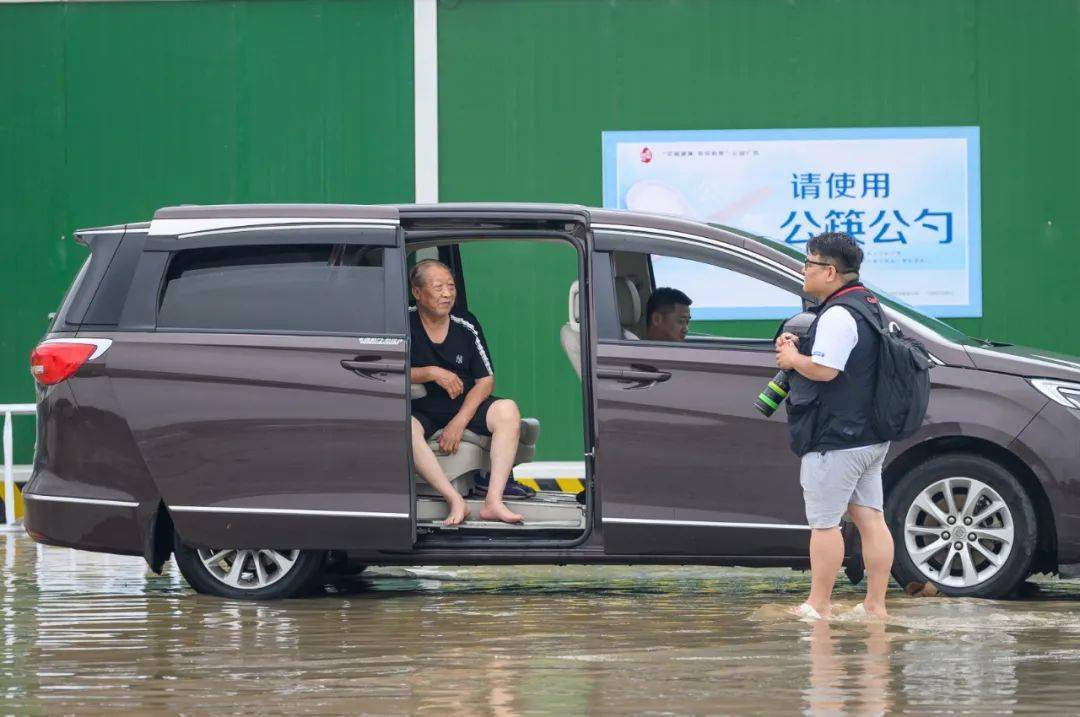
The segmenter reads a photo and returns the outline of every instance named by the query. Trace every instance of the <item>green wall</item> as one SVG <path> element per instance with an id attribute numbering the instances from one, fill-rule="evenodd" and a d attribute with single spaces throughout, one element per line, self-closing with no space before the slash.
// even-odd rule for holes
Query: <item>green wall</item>
<path id="1" fill-rule="evenodd" d="M 7 308 L 0 316 L 0 401 L 33 402 L 27 357 L 86 253 L 69 238 L 75 228 L 149 219 L 156 208 L 177 203 L 272 202 L 401 202 L 413 199 L 412 0 L 353 2 L 298 0 L 286 2 L 197 2 L 0 4 L 0 268 Z M 28 461 L 32 442 L 32 418 L 17 422 L 17 460 Z"/>
<path id="2" fill-rule="evenodd" d="M 1080 242 L 1080 203 L 1075 200 L 1074 170 L 1080 163 L 1080 52 L 1080 0 L 1017 0 L 463 0 L 439 3 L 440 191 L 442 200 L 570 201 L 596 205 L 601 201 L 600 133 L 605 130 L 960 125 L 981 127 L 984 318 L 952 321 L 969 333 L 1080 354 L 1080 326 L 1072 319 Z M 8 309 L 0 320 L 0 398 L 33 400 L 25 359 L 82 255 L 65 236 L 80 226 L 147 218 L 158 206 L 180 202 L 307 201 L 391 202 L 412 200 L 412 4 L 410 0 L 226 2 L 0 4 L 0 215 L 4 220 L 3 264 Z M 501 392 L 542 418 L 563 411 L 577 389 L 556 338 L 550 343 L 494 338 Z M 531 277 L 528 305 L 545 327 L 563 321 L 566 277 L 544 257 L 506 248 L 465 258 L 492 273 L 514 266 L 553 276 L 550 294 Z M 521 308 L 493 286 L 475 297 L 489 335 L 501 336 L 522 320 Z M 580 421 L 546 420 L 540 458 L 571 459 L 581 454 Z"/>
<path id="3" fill-rule="evenodd" d="M 606 130 L 968 125 L 981 126 L 982 167 L 984 318 L 952 321 L 961 329 L 978 335 L 1080 354 L 1080 324 L 1073 319 L 1080 240 L 1080 204 L 1075 198 L 1080 139 L 1076 126 L 1080 111 L 1080 2 L 1064 1 L 727 0 L 575 2 L 567 0 L 463 1 L 440 11 L 441 191 L 444 200 L 482 199 L 601 203 L 601 132 Z"/>
<path id="4" fill-rule="evenodd" d="M 1075 320 L 1080 241 L 1080 209 L 1074 176 L 1080 161 L 1080 52 L 1080 2 L 1073 1 L 713 0 L 575 2 L 570 0 L 466 0 L 440 9 L 440 167 L 442 200 L 570 201 L 593 205 L 601 203 L 601 131 L 610 130 L 969 125 L 981 126 L 984 317 L 950 321 L 971 334 L 1080 354 L 1080 323 Z M 556 350 L 538 347 L 538 361 L 557 361 Z M 567 456 L 574 445 L 566 434 Z"/>
<path id="5" fill-rule="evenodd" d="M 541 423 L 541 437 L 537 449 L 537 460 L 581 460 L 584 449 L 582 413 L 582 384 L 561 347 L 560 330 L 568 320 L 568 290 L 578 274 L 578 258 L 573 246 L 563 243 L 479 242 L 463 245 L 461 253 L 470 310 L 481 320 L 495 364 L 496 394 L 516 400 L 523 415 L 538 418 Z"/>

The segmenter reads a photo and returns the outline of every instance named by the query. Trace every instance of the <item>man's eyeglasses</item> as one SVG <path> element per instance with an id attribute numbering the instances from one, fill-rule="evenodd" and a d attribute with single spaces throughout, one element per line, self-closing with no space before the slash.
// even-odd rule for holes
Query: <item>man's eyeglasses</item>
<path id="1" fill-rule="evenodd" d="M 804 261 L 804 270 L 808 270 L 811 265 L 826 266 L 837 266 L 831 263 L 812 260 L 808 259 Z"/>

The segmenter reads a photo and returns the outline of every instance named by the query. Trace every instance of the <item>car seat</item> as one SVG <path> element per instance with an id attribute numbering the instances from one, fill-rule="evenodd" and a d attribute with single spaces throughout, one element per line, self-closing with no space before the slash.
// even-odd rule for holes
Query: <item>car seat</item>
<path id="1" fill-rule="evenodd" d="M 581 377 L 580 355 L 581 356 L 579 283 L 576 279 L 570 286 L 568 302 L 569 321 L 560 328 L 560 343 L 576 373 Z M 622 338 L 626 340 L 639 340 L 638 336 L 627 327 L 636 327 L 641 320 L 641 300 L 637 289 L 630 279 L 623 277 L 615 277 L 615 284 Z"/>
<path id="2" fill-rule="evenodd" d="M 439 446 L 438 440 L 442 433 L 441 428 L 428 438 L 428 444 L 432 449 L 440 465 L 457 492 L 463 496 L 468 495 L 474 485 L 474 479 L 477 472 L 490 470 L 490 455 L 491 437 L 477 434 L 467 429 L 463 433 L 461 442 L 456 454 L 445 454 Z M 535 418 L 521 418 L 519 443 L 513 466 L 533 460 L 540 430 L 540 421 Z M 414 479 L 417 495 L 426 496 L 438 496 L 437 492 L 414 471 Z M 426 387 L 422 384 L 411 384 L 411 396 L 414 400 L 426 396 Z"/>

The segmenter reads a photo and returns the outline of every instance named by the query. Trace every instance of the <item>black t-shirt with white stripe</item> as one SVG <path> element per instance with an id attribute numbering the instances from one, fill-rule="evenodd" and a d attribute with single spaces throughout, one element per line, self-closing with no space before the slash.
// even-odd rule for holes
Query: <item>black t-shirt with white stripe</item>
<path id="1" fill-rule="evenodd" d="M 434 381 L 426 383 L 427 396 L 412 401 L 413 409 L 429 413 L 456 413 L 463 403 L 464 397 L 473 387 L 477 379 L 493 375 L 493 371 L 488 350 L 478 323 L 450 314 L 450 327 L 443 343 L 436 343 L 431 340 L 423 326 L 416 308 L 412 306 L 410 310 L 411 364 L 413 368 L 435 366 L 454 372 L 462 380 L 464 391 L 455 399 L 451 399 L 448 393 Z"/>

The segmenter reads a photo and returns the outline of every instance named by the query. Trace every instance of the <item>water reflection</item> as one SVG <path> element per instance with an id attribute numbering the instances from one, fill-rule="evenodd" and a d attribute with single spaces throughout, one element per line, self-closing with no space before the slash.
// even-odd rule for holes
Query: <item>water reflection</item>
<path id="1" fill-rule="evenodd" d="M 850 645 L 843 638 L 836 625 L 820 620 L 810 627 L 810 665 L 808 685 L 804 692 L 805 714 L 820 715 L 885 715 L 893 710 L 893 700 L 890 669 L 891 643 L 895 636 L 883 622 L 866 622 L 851 626 Z"/>
<path id="2" fill-rule="evenodd" d="M 332 583 L 319 598 L 260 604 L 217 600 L 191 593 L 171 566 L 164 576 L 149 575 L 141 559 L 98 555 L 37 546 L 20 534 L 0 534 L 4 570 L 0 585 L 0 672 L 1 714 L 353 715 L 430 712 L 442 715 L 629 714 L 875 714 L 948 712 L 974 714 L 1025 712 L 1077 713 L 1080 703 L 1076 672 L 1080 665 L 1080 621 L 1073 608 L 1080 595 L 1080 583 L 1046 580 L 1033 600 L 1012 603 L 891 597 L 892 617 L 885 623 L 794 621 L 787 612 L 808 588 L 805 575 L 782 570 L 613 567 L 388 568 Z M 839 610 L 855 605 L 859 591 L 843 588 Z"/>

